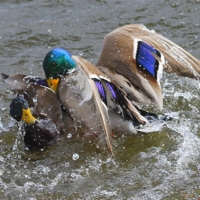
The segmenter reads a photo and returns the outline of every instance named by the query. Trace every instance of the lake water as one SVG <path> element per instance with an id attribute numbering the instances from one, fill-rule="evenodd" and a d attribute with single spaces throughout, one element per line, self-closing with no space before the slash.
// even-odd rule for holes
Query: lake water
<path id="1" fill-rule="evenodd" d="M 162 83 L 164 98 L 164 113 L 172 113 L 177 116 L 176 120 L 170 122 L 159 132 L 155 132 L 150 134 L 126 135 L 115 139 L 114 150 L 117 158 L 112 159 L 109 155 L 86 139 L 70 139 L 70 133 L 55 144 L 51 145 L 47 150 L 39 152 L 30 152 L 25 150 L 16 123 L 9 115 L 9 105 L 13 95 L 1 80 L 0 87 L 0 199 L 25 199 L 29 200 L 42 199 L 136 199 L 154 200 L 165 199 L 200 199 L 200 85 L 198 81 L 185 78 L 180 78 L 175 75 L 165 74 Z M 124 1 L 120 0 L 76 0 L 70 1 L 58 0 L 54 1 L 44 0 L 27 1 L 23 0 L 14 1 L 0 1 L 0 71 L 9 74 L 20 73 L 37 75 L 43 78 L 42 61 L 48 50 L 56 46 L 65 47 L 73 54 L 80 55 L 89 61 L 95 64 L 100 54 L 104 36 L 111 31 L 123 25 L 132 23 L 143 24 L 170 39 L 185 49 L 200 60 L 200 0 L 188 0 L 159 0 L 128 0 Z"/>

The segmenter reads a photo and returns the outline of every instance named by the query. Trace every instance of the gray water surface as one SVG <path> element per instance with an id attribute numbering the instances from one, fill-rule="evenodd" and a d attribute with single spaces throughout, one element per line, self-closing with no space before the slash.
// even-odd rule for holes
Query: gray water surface
<path id="1" fill-rule="evenodd" d="M 125 135 L 115 139 L 114 150 L 117 158 L 112 159 L 107 153 L 97 148 L 92 142 L 85 138 L 71 139 L 70 133 L 55 144 L 51 145 L 47 150 L 38 152 L 31 152 L 24 149 L 23 142 L 16 123 L 9 115 L 9 103 L 14 96 L 1 80 L 0 87 L 0 199 L 122 199 L 151 199 L 155 200 L 164 199 L 200 199 L 200 100 L 200 85 L 198 81 L 185 78 L 181 78 L 171 74 L 165 74 L 162 83 L 164 99 L 164 113 L 172 113 L 177 116 L 176 120 L 167 124 L 161 131 L 149 134 Z M 123 25 L 132 23 L 143 24 L 170 39 L 188 51 L 198 59 L 200 59 L 200 0 L 181 0 L 177 1 L 171 0 L 134 0 L 111 0 L 107 1 L 101 0 L 46 1 L 41 0 L 31 1 L 9 1 L 0 1 L 0 71 L 9 74 L 20 73 L 37 75 L 43 78 L 42 62 L 44 57 L 49 50 L 57 46 L 67 48 L 72 54 L 80 55 L 89 61 L 95 64 L 101 52 L 103 37 L 111 31 Z"/>

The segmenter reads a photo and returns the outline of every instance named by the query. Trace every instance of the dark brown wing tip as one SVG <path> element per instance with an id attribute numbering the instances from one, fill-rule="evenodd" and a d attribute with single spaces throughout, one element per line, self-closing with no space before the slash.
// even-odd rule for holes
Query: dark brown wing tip
<path id="1" fill-rule="evenodd" d="M 1 73 L 2 77 L 4 80 L 8 78 L 9 76 L 3 73 Z"/>

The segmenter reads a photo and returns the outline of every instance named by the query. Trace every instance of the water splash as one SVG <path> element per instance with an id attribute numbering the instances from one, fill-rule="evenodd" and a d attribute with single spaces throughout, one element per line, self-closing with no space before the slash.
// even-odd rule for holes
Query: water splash
<path id="1" fill-rule="evenodd" d="M 79 155 L 77 153 L 73 153 L 72 159 L 74 160 L 78 160 L 79 159 Z"/>

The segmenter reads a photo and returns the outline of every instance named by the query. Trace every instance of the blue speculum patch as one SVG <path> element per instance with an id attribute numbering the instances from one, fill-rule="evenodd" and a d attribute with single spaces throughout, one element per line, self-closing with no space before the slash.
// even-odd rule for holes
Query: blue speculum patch
<path id="1" fill-rule="evenodd" d="M 161 56 L 160 52 L 151 46 L 146 43 L 142 41 L 139 41 L 138 43 L 138 47 L 136 55 L 136 61 L 137 67 L 139 67 L 149 72 L 153 77 L 157 78 L 157 74 L 159 63 L 157 59 L 155 58 L 153 54 L 155 54 L 159 57 L 161 57 Z"/>
<path id="2" fill-rule="evenodd" d="M 112 84 L 111 84 L 108 82 L 106 82 L 106 84 L 113 98 L 116 99 L 117 95 L 116 94 L 115 89 Z"/>
<path id="3" fill-rule="evenodd" d="M 35 82 L 39 85 L 40 85 L 48 87 L 48 85 L 46 79 L 41 79 Z"/>
<path id="4" fill-rule="evenodd" d="M 105 88 L 103 87 L 107 87 L 111 95 L 116 102 L 117 100 L 118 95 L 117 91 L 117 89 L 116 86 L 115 88 L 113 84 L 105 80 L 102 81 L 105 82 L 106 85 L 103 85 L 101 81 L 101 80 L 94 78 L 93 77 L 93 81 L 95 82 L 96 87 L 98 90 L 100 96 L 103 102 L 107 105 L 107 102 Z"/>
<path id="5" fill-rule="evenodd" d="M 98 90 L 100 96 L 103 102 L 107 105 L 106 95 L 105 90 L 100 80 L 94 78 L 93 80 L 94 80 L 96 87 Z"/>

